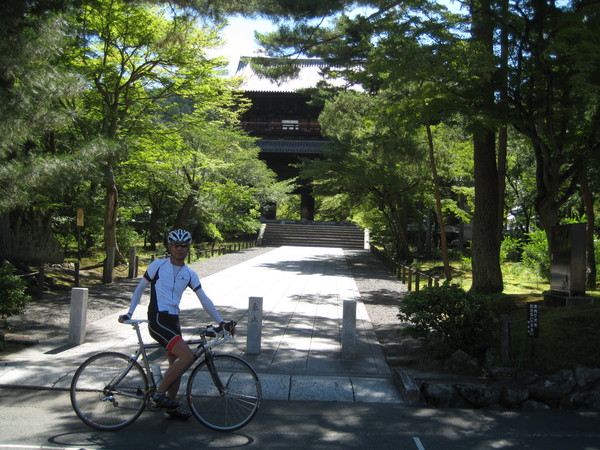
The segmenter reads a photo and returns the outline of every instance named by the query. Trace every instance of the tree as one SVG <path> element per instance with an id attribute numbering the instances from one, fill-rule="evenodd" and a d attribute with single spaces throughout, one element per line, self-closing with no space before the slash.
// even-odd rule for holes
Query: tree
<path id="1" fill-rule="evenodd" d="M 49 231 L 51 227 L 51 215 L 46 210 L 52 203 L 47 199 L 64 189 L 66 179 L 53 177 L 51 173 L 62 158 L 58 149 L 54 146 L 52 130 L 66 126 L 72 119 L 71 115 L 60 106 L 61 100 L 72 98 L 81 92 L 83 86 L 74 73 L 62 65 L 62 53 L 68 42 L 66 22 L 59 17 L 47 16 L 61 5 L 59 1 L 36 2 L 32 6 L 23 1 L 9 0 L 3 4 L 3 10 L 0 16 L 0 132 L 3 137 L 0 143 L 0 229 L 0 255 L 15 261 L 26 262 L 23 258 L 35 256 L 35 262 L 45 261 L 60 262 L 63 256 L 57 241 Z"/>
<path id="2" fill-rule="evenodd" d="M 155 119 L 163 106 L 162 101 L 175 95 L 196 103 L 211 102 L 225 91 L 226 81 L 217 77 L 220 61 L 207 59 L 203 51 L 217 42 L 215 30 L 199 29 L 194 16 L 175 10 L 153 7 L 147 4 L 105 0 L 85 7 L 80 20 L 82 27 L 80 33 L 81 45 L 73 60 L 75 67 L 83 74 L 93 87 L 77 106 L 81 113 L 77 122 L 80 134 L 87 140 L 104 139 L 115 151 L 107 151 L 101 165 L 102 181 L 105 193 L 104 238 L 106 248 L 117 248 L 116 233 L 119 189 L 117 183 L 121 162 L 125 161 L 135 140 L 161 130 L 162 124 Z"/>
<path id="3" fill-rule="evenodd" d="M 600 47 L 597 33 L 593 32 L 600 17 L 597 4 L 585 2 L 575 2 L 564 7 L 558 7 L 553 3 L 532 1 L 515 10 L 513 15 L 510 58 L 511 62 L 509 73 L 509 102 L 511 106 L 511 120 L 514 127 L 531 141 L 536 159 L 537 175 L 537 187 L 536 210 L 542 227 L 549 238 L 553 226 L 559 224 L 559 210 L 576 191 L 584 169 L 583 163 L 598 149 L 598 76 L 600 72 L 600 62 L 597 57 Z"/>
<path id="4" fill-rule="evenodd" d="M 248 229 L 257 223 L 248 219 L 254 213 L 256 200 L 285 194 L 285 186 L 275 184 L 274 176 L 258 159 L 257 150 L 238 128 L 238 117 L 244 106 L 232 82 L 220 76 L 220 60 L 206 58 L 204 50 L 215 43 L 220 22 L 199 20 L 190 3 L 209 17 L 222 17 L 223 12 L 246 10 L 250 2 L 210 2 L 180 2 L 184 8 L 161 7 L 162 2 L 103 1 L 79 4 L 76 0 L 47 1 L 34 4 L 14 0 L 10 3 L 6 21 L 12 34 L 1 34 L 0 50 L 15 57 L 7 62 L 0 94 L 18 106 L 37 105 L 22 114 L 35 119 L 37 110 L 46 121 L 21 121 L 24 133 L 12 140 L 4 138 L 1 156 L 0 184 L 7 189 L 0 202 L 6 211 L 20 207 L 37 210 L 60 226 L 61 238 L 67 243 L 68 225 L 74 214 L 73 205 L 85 207 L 87 213 L 85 234 L 91 245 L 97 210 L 104 209 L 105 247 L 116 246 L 117 220 L 136 220 L 151 211 L 152 239 L 156 241 L 160 226 L 176 221 L 178 211 L 183 222 L 200 200 L 212 195 L 209 182 L 194 197 L 188 189 L 197 169 L 185 166 L 194 158 L 185 156 L 197 151 L 191 131 L 212 134 L 213 142 L 203 135 L 207 147 L 219 142 L 205 159 L 221 156 L 234 160 L 243 167 L 237 175 L 224 162 L 206 165 L 216 181 L 211 187 L 228 186 L 225 191 L 237 199 L 236 220 L 223 220 L 229 233 Z M 44 29 L 61 32 L 58 37 L 75 37 L 76 43 L 42 33 Z M 71 90 L 58 89 L 58 74 L 62 74 Z M 62 13 L 64 27 L 57 27 L 54 13 Z M 14 132 L 20 114 L 16 114 L 10 127 Z M 222 202 L 228 202 L 228 196 L 214 194 Z M 29 45 L 16 48 L 16 40 Z M 5 231 L 7 220 L 0 220 L 0 225 Z M 39 61 L 29 55 L 44 55 Z M 232 190 L 231 177 L 237 177 Z M 149 188 L 148 180 L 157 183 Z M 167 166 L 172 172 L 160 171 Z M 208 215 L 206 220 L 219 221 Z"/>
<path id="5" fill-rule="evenodd" d="M 324 133 L 338 143 L 327 150 L 324 161 L 307 161 L 301 175 L 313 179 L 315 195 L 328 195 L 345 194 L 353 204 L 362 203 L 361 209 L 366 212 L 373 205 L 383 217 L 391 240 L 393 252 L 400 260 L 411 262 L 412 258 L 407 239 L 407 223 L 411 218 L 416 219 L 411 195 L 420 184 L 424 169 L 417 163 L 425 152 L 425 147 L 411 135 L 410 121 L 402 122 L 393 112 L 394 100 L 384 95 L 375 97 L 359 93 L 346 93 L 337 96 L 333 102 L 327 103 L 319 119 Z"/>
<path id="6" fill-rule="evenodd" d="M 473 219 L 473 291 L 481 293 L 502 292 L 502 275 L 499 263 L 498 179 L 495 148 L 495 126 L 490 118 L 494 115 L 495 95 L 493 80 L 495 69 L 492 4 L 488 2 L 474 2 L 470 3 L 471 41 L 467 42 L 454 28 L 459 23 L 445 8 L 425 2 L 408 5 L 392 2 L 383 6 L 376 2 L 365 2 L 376 9 L 368 16 L 357 15 L 351 18 L 343 14 L 332 22 L 332 27 L 311 26 L 308 20 L 299 21 L 291 27 L 284 23 L 277 32 L 259 37 L 272 56 L 288 55 L 290 48 L 313 55 L 320 55 L 348 70 L 340 72 L 354 81 L 359 81 L 367 91 L 376 92 L 394 82 L 398 77 L 407 84 L 416 81 L 424 72 L 423 67 L 434 68 L 432 76 L 426 78 L 446 86 L 446 90 L 453 93 L 463 100 L 461 105 L 457 103 L 454 110 L 469 114 L 474 143 L 475 185 L 475 209 Z M 355 72 L 351 61 L 364 60 L 364 70 Z M 450 60 L 442 58 L 449 55 L 463 58 Z"/>
<path id="7" fill-rule="evenodd" d="M 452 278 L 448 255 L 448 248 L 445 223 L 443 215 L 441 194 L 440 179 L 437 168 L 434 142 L 431 124 L 427 121 L 426 124 L 427 138 L 429 150 L 429 157 L 433 181 L 437 218 L 440 229 L 440 236 L 442 256 L 444 271 L 447 280 L 451 280 Z"/>
<path id="8" fill-rule="evenodd" d="M 498 293 L 503 291 L 502 273 L 500 266 L 500 242 L 498 236 L 498 229 L 501 222 L 499 215 L 498 170 L 496 165 L 495 128 L 489 117 L 494 110 L 495 92 L 493 79 L 494 69 L 493 37 L 494 29 L 494 17 L 492 13 L 492 2 L 488 0 L 474 0 L 469 3 L 472 25 L 471 34 L 475 58 L 480 60 L 480 64 L 474 65 L 473 75 L 473 88 L 479 93 L 472 97 L 474 112 L 471 125 L 473 136 L 475 201 L 473 219 L 472 268 L 473 279 L 471 289 L 477 293 Z"/>

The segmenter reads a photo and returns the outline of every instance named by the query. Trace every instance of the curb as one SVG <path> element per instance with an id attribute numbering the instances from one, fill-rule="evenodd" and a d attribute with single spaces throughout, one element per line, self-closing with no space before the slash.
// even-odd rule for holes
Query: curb
<path id="1" fill-rule="evenodd" d="M 403 400 L 408 404 L 419 404 L 423 403 L 421 399 L 419 387 L 414 379 L 402 368 L 393 368 L 393 380 L 399 390 Z"/>

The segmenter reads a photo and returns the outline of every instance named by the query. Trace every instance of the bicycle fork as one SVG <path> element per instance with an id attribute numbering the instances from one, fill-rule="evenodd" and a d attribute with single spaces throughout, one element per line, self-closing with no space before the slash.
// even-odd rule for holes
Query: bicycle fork
<path id="1" fill-rule="evenodd" d="M 222 382 L 218 373 L 215 366 L 213 356 L 211 352 L 207 350 L 205 357 L 208 369 L 212 379 L 215 386 L 218 390 L 221 397 L 223 397 L 226 393 L 226 389 Z"/>

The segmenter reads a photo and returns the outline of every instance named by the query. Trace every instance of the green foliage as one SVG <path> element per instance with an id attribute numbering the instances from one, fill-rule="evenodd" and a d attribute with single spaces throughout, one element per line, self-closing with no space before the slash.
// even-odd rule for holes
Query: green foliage
<path id="1" fill-rule="evenodd" d="M 255 142 L 240 130 L 239 118 L 249 105 L 237 89 L 239 81 L 223 77 L 225 60 L 211 57 L 207 50 L 219 45 L 220 22 L 206 20 L 184 6 L 159 2 L 130 2 L 119 0 L 88 1 L 67 10 L 58 19 L 49 11 L 34 25 L 8 40 L 0 30 L 0 76 L 0 126 L 6 137 L 0 144 L 0 184 L 3 188 L 0 211 L 32 206 L 52 211 L 54 230 L 66 250 L 77 247 L 76 230 L 73 222 L 75 206 L 84 208 L 87 222 L 81 231 L 83 251 L 102 244 L 105 237 L 125 252 L 135 238 L 127 224 L 135 224 L 135 231 L 153 244 L 178 220 L 190 227 L 197 223 L 209 231 L 205 235 L 218 239 L 256 229 L 259 204 L 280 201 L 290 190 L 288 183 L 278 183 L 275 175 L 259 157 Z M 238 8 L 222 2 L 212 11 L 217 18 L 218 11 Z M 23 14 L 35 13 L 23 5 Z M 108 235 L 102 229 L 109 220 Z"/>
<path id="2" fill-rule="evenodd" d="M 520 261 L 521 254 L 522 248 L 522 240 L 511 236 L 505 236 L 501 244 L 500 253 L 500 262 L 508 262 L 506 261 L 516 262 Z"/>
<path id="3" fill-rule="evenodd" d="M 289 195 L 284 201 L 277 204 L 277 208 L 276 217 L 285 220 L 301 220 L 300 210 L 301 212 L 301 199 L 299 195 Z"/>
<path id="4" fill-rule="evenodd" d="M 537 230 L 529 233 L 527 241 L 523 244 L 522 249 L 523 252 L 522 257 L 523 265 L 530 269 L 543 278 L 549 280 L 550 278 L 550 261 L 548 244 L 546 234 L 543 230 Z"/>
<path id="5" fill-rule="evenodd" d="M 581 305 L 556 308 L 544 308 L 540 309 L 539 338 L 532 338 L 527 335 L 526 325 L 523 320 L 525 312 L 522 308 L 511 313 L 511 320 L 515 324 L 510 327 L 511 357 L 512 365 L 523 370 L 540 370 L 551 373 L 561 369 L 579 366 L 600 367 L 600 335 L 597 331 L 600 324 L 600 311 L 597 306 L 597 297 L 596 304 Z"/>
<path id="6" fill-rule="evenodd" d="M 429 287 L 422 290 L 408 293 L 404 298 L 400 307 L 399 319 L 409 324 L 401 332 L 421 341 L 425 350 L 437 357 L 447 356 L 460 349 L 473 356 L 481 357 L 486 349 L 497 344 L 498 324 L 489 301 L 484 297 L 473 294 L 464 290 L 457 284 L 446 283 L 439 287 Z"/>
<path id="7" fill-rule="evenodd" d="M 14 274 L 14 266 L 9 263 L 0 266 L 0 318 L 5 319 L 11 316 L 21 314 L 25 309 L 30 297 L 24 293 L 26 285 L 23 279 Z"/>
<path id="8" fill-rule="evenodd" d="M 140 240 L 140 236 L 131 226 L 122 224 L 118 227 L 117 232 L 117 243 L 119 248 L 125 253 L 127 253 L 131 247 L 135 246 Z"/>
<path id="9" fill-rule="evenodd" d="M 338 200 L 343 201 L 348 215 L 366 214 L 372 216 L 376 213 L 385 225 L 379 229 L 388 237 L 394 252 L 401 260 L 408 261 L 412 259 L 406 236 L 406 221 L 415 211 L 414 198 L 426 174 L 423 162 L 425 149 L 413 123 L 404 119 L 405 115 L 399 114 L 397 104 L 393 98 L 384 96 L 376 97 L 359 93 L 344 93 L 327 103 L 319 119 L 325 134 L 337 142 L 328 147 L 323 160 L 306 161 L 301 172 L 302 178 L 314 178 L 313 191 L 318 196 L 338 196 Z M 336 214 L 342 211 L 339 204 L 336 208 Z"/>

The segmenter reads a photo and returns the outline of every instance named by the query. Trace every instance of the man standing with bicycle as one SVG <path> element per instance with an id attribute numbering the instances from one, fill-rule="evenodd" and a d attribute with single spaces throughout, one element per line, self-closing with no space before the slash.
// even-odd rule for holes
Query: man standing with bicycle
<path id="1" fill-rule="evenodd" d="M 187 230 L 177 229 L 170 232 L 168 236 L 168 248 L 171 258 L 152 261 L 133 293 L 128 313 L 119 317 L 119 323 L 131 319 L 146 287 L 151 285 L 151 295 L 148 309 L 149 331 L 151 336 L 166 349 L 170 366 L 149 402 L 152 407 L 165 409 L 169 417 L 185 420 L 191 416 L 190 412 L 182 408 L 180 402 L 176 401 L 182 374 L 187 370 L 194 360 L 193 352 L 182 337 L 179 319 L 179 306 L 184 290 L 189 287 L 195 292 L 203 307 L 213 319 L 229 332 L 233 332 L 234 322 L 224 322 L 212 301 L 203 290 L 198 276 L 185 262 L 192 240 L 191 234 Z"/>

